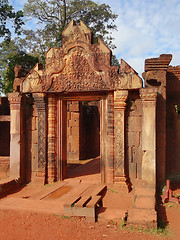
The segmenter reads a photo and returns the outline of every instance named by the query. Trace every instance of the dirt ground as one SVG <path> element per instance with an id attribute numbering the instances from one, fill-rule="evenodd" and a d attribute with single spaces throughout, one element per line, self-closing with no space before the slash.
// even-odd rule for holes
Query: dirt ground
<path id="1" fill-rule="evenodd" d="M 64 240 L 77 239 L 89 240 L 102 239 L 123 239 L 144 240 L 144 239 L 148 240 L 159 239 L 156 237 L 148 234 L 131 231 L 126 230 L 117 225 L 113 222 L 93 223 L 89 222 L 83 218 L 69 218 L 67 219 L 57 215 L 52 215 L 20 211 L 8 210 L 0 210 L 0 240 L 26 240 L 24 239 L 39 240 L 56 240 L 60 239 Z"/>
<path id="2" fill-rule="evenodd" d="M 55 199 L 39 200 L 29 200 L 29 195 L 39 193 L 39 187 L 42 192 L 47 191 L 51 188 L 55 189 L 56 185 L 35 187 L 33 184 L 29 184 L 20 191 L 10 194 L 0 199 L 0 240 L 80 240 L 99 240 L 103 239 L 122 240 L 155 240 L 159 239 L 162 240 L 166 239 L 180 240 L 180 204 L 171 203 L 167 203 L 162 206 L 160 210 L 160 220 L 164 220 L 167 226 L 161 235 L 160 233 L 162 229 L 156 230 L 151 229 L 147 230 L 137 227 L 128 225 L 123 227 L 124 223 L 121 217 L 124 216 L 124 211 L 121 212 L 121 208 L 128 210 L 128 207 L 132 208 L 133 198 L 133 194 L 124 194 L 117 189 L 109 187 L 105 198 L 104 199 L 104 206 L 109 210 L 99 215 L 98 222 L 94 223 L 82 217 L 67 217 L 63 216 L 60 202 Z M 179 196 L 180 196 L 180 186 L 173 192 Z M 76 185 L 77 185 L 76 179 L 70 183 Z M 115 221 L 114 218 L 110 218 L 111 215 L 117 219 Z M 107 220 L 106 212 L 107 212 L 108 218 Z"/>
<path id="3" fill-rule="evenodd" d="M 141 229 L 136 229 L 130 226 L 122 227 L 122 223 L 117 223 L 113 221 L 100 221 L 96 223 L 93 223 L 84 218 L 80 217 L 68 218 L 60 215 L 54 214 L 37 213 L 28 211 L 19 210 L 19 211 L 14 210 L 0 209 L 0 240 L 42 240 L 68 240 L 72 239 L 74 240 L 78 239 L 89 240 L 98 240 L 102 239 L 125 240 L 129 239 L 138 240 L 144 240 L 167 239 L 180 240 L 180 204 L 178 205 L 168 204 L 166 207 L 166 211 L 167 219 L 169 223 L 168 229 L 164 233 L 157 236 L 153 236 L 156 232 L 151 233 L 150 234 L 151 230 L 146 233 L 146 231 Z"/>

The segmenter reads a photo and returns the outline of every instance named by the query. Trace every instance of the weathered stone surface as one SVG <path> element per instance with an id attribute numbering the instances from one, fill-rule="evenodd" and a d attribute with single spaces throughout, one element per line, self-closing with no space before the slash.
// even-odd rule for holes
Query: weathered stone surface
<path id="1" fill-rule="evenodd" d="M 141 117 L 137 117 L 133 116 L 135 117 L 129 117 L 128 120 L 128 131 L 136 132 L 140 132 L 142 128 L 142 121 Z"/>
<path id="2" fill-rule="evenodd" d="M 136 89 L 142 87 L 142 80 L 134 70 L 123 60 L 120 74 L 118 72 L 118 67 L 110 65 L 111 57 L 111 50 L 99 39 L 97 44 L 92 44 L 92 34 L 89 28 L 84 23 L 80 21 L 80 25 L 76 25 L 72 20 L 62 34 L 63 44 L 62 48 L 52 48 L 47 51 L 46 56 L 46 69 L 43 70 L 41 65 L 37 64 L 24 79 L 22 85 L 23 92 L 71 92 L 94 91 L 104 90 L 123 89 Z"/>
<path id="3" fill-rule="evenodd" d="M 161 54 L 159 58 L 155 58 L 147 59 L 145 61 L 145 69 L 146 73 L 147 71 L 156 70 L 167 70 L 169 64 L 172 59 L 172 55 L 170 54 Z"/>
<path id="4" fill-rule="evenodd" d="M 132 146 L 137 147 L 141 146 L 140 145 L 140 133 L 138 132 L 133 131 L 129 131 L 128 134 L 128 145 L 132 147 Z"/>

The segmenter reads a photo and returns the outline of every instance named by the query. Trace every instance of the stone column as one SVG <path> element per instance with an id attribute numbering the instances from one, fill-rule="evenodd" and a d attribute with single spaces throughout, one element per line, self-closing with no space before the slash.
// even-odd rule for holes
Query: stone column
<path id="1" fill-rule="evenodd" d="M 106 144 L 107 150 L 107 164 L 105 165 L 106 169 L 105 174 L 106 175 L 105 178 L 107 183 L 113 183 L 114 181 L 114 94 L 112 93 L 108 93 L 107 100 L 106 99 L 107 105 L 107 140 Z"/>
<path id="2" fill-rule="evenodd" d="M 156 107 L 157 89 L 152 89 L 144 88 L 140 90 L 140 96 L 142 100 L 142 109 L 143 113 L 142 118 L 142 148 L 143 152 L 142 163 L 142 185 L 147 186 L 155 188 L 156 186 Z"/>
<path id="3" fill-rule="evenodd" d="M 24 116 L 22 100 L 22 96 L 19 92 L 15 92 L 13 93 L 9 93 L 8 95 L 8 99 L 10 103 L 10 114 L 11 118 L 10 129 L 10 137 L 11 135 L 10 144 L 10 177 L 15 178 L 25 177 L 24 176 L 24 170 L 25 166 L 24 151 L 25 147 L 24 146 L 24 139 L 23 116 Z"/>
<path id="4" fill-rule="evenodd" d="M 36 106 L 38 111 L 38 166 L 37 177 L 41 179 L 42 179 L 43 182 L 46 183 L 47 173 L 47 150 L 46 125 L 46 107 L 45 94 L 43 93 L 33 93 L 33 97 L 35 101 Z"/>
<path id="5" fill-rule="evenodd" d="M 56 133 L 55 129 L 56 123 L 56 99 L 54 95 L 53 94 L 49 94 L 51 95 L 48 95 L 48 183 L 52 182 L 55 180 L 56 176 L 56 158 L 55 149 Z"/>
<path id="6" fill-rule="evenodd" d="M 128 97 L 128 90 L 118 90 L 114 92 L 114 101 L 115 121 L 115 182 L 123 182 L 126 180 L 125 175 L 125 113 L 126 101 Z"/>

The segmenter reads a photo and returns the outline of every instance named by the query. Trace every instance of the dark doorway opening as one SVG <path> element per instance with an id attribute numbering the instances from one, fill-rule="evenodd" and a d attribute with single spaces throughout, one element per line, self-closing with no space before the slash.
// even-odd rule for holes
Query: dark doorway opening
<path id="1" fill-rule="evenodd" d="M 67 104 L 67 178 L 71 178 L 84 177 L 86 178 L 94 176 L 100 180 L 100 119 L 100 101 L 68 101 Z"/>
<path id="2" fill-rule="evenodd" d="M 99 101 L 95 102 L 80 102 L 80 125 L 79 129 L 80 133 L 80 148 L 79 159 L 81 160 L 93 158 L 98 157 L 100 154 L 100 126 Z"/>

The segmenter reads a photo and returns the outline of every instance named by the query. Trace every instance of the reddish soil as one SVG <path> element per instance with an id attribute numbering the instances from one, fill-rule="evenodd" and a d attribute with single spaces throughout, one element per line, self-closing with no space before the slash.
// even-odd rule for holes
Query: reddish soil
<path id="1" fill-rule="evenodd" d="M 117 240 L 121 239 L 122 240 L 128 239 L 139 240 L 153 240 L 160 238 L 149 234 L 131 231 L 114 224 L 113 222 L 106 222 L 92 223 L 83 218 L 74 218 L 66 219 L 61 216 L 49 214 L 35 213 L 24 211 L 4 210 L 0 210 L 0 239 L 3 240 L 38 240 L 51 240 L 68 240 L 72 239 L 74 240 L 78 239 L 89 240 L 110 239 Z M 159 239 L 168 239 L 162 237 Z"/>
<path id="2" fill-rule="evenodd" d="M 163 240 L 166 239 L 180 240 L 180 204 L 166 203 L 162 208 L 162 216 L 168 225 L 169 232 L 173 233 L 164 236 L 168 231 L 165 230 L 164 234 L 157 236 L 147 233 L 143 230 L 138 230 L 128 225 L 122 228 L 122 216 L 124 216 L 125 210 L 132 208 L 133 202 L 133 194 L 125 194 L 124 190 L 109 186 L 106 196 L 104 199 L 104 207 L 107 208 L 107 211 L 100 213 L 98 219 L 98 223 L 93 223 L 82 217 L 72 217 L 67 218 L 62 216 L 62 205 L 55 198 L 60 196 L 58 191 L 58 196 L 53 195 L 53 198 L 49 197 L 44 200 L 28 200 L 29 196 L 34 194 L 35 197 L 37 192 L 39 194 L 44 191 L 49 191 L 48 188 L 53 188 L 57 186 L 53 184 L 50 186 L 37 186 L 30 184 L 21 190 L 7 196 L 0 200 L 0 240 L 57 240 L 77 240 L 75 239 L 90 240 L 110 239 L 117 240 L 152 240 L 159 239 Z M 174 192 L 180 197 L 180 189 L 179 186 Z M 68 185 L 65 185 L 62 189 L 66 192 L 68 192 Z M 74 179 L 71 184 L 77 185 L 76 181 L 81 182 L 75 178 Z M 85 180 L 81 180 L 82 183 Z"/>
<path id="3" fill-rule="evenodd" d="M 74 240 L 79 239 L 96 240 L 102 239 L 125 240 L 129 239 L 138 240 L 144 240 L 167 239 L 180 240 L 180 204 L 166 203 L 164 209 L 165 215 L 169 230 L 173 233 L 167 235 L 163 234 L 159 236 L 155 236 L 149 233 L 145 233 L 145 231 L 136 230 L 130 226 L 122 227 L 121 225 L 122 221 L 120 218 L 118 222 L 115 222 L 118 220 L 109 220 L 105 218 L 99 218 L 97 223 L 93 223 L 86 219 L 82 217 L 74 217 L 70 218 L 64 217 L 60 214 L 52 213 L 48 213 L 47 209 L 44 211 L 36 211 L 21 209 L 11 209 L 0 207 L 0 240 L 30 240 L 28 239 L 35 240 L 44 240 L 48 239 L 56 240 L 60 239 L 65 240 L 73 239 Z M 115 204 L 115 198 L 109 197 Z M 4 201 L 3 198 L 0 203 Z M 15 199 L 18 201 L 18 198 Z"/>

